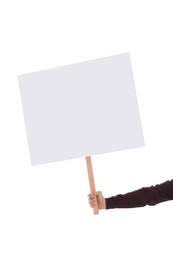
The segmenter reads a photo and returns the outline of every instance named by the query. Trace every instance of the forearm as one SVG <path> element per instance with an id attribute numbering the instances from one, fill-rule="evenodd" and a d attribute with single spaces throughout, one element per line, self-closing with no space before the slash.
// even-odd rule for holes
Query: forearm
<path id="1" fill-rule="evenodd" d="M 152 206 L 165 201 L 172 200 L 173 198 L 173 180 L 162 183 L 163 184 L 158 185 L 139 189 L 122 195 L 122 194 L 117 195 L 113 197 L 107 198 L 105 199 L 106 203 L 106 209 L 117 208 L 127 208 L 142 207 L 148 205 Z"/>

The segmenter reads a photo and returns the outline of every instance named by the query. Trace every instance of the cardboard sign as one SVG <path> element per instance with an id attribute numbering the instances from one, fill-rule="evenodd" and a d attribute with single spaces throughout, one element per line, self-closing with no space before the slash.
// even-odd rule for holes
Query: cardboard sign
<path id="1" fill-rule="evenodd" d="M 129 53 L 117 55 L 51 69 L 18 76 L 23 108 L 26 128 L 31 160 L 32 165 L 52 162 L 106 153 L 143 146 L 144 142 L 137 100 Z"/>

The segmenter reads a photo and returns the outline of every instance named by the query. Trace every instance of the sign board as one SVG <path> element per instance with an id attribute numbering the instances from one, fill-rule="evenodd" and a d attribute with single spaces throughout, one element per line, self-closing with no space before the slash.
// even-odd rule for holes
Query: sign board
<path id="1" fill-rule="evenodd" d="M 58 161 L 111 152 L 143 146 L 144 142 L 136 94 L 129 53 L 112 56 L 47 70 L 21 75 L 18 78 L 19 82 L 24 114 L 31 161 L 32 165 Z"/>

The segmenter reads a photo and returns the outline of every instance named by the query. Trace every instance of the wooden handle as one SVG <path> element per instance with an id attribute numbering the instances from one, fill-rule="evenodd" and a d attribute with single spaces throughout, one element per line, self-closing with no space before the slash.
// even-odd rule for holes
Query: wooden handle
<path id="1" fill-rule="evenodd" d="M 86 156 L 86 161 L 88 173 L 90 188 L 91 193 L 95 193 L 96 192 L 94 178 L 92 166 L 91 158 L 89 155 L 87 158 Z M 95 214 L 99 214 L 98 203 L 97 204 L 93 209 L 94 213 Z"/>

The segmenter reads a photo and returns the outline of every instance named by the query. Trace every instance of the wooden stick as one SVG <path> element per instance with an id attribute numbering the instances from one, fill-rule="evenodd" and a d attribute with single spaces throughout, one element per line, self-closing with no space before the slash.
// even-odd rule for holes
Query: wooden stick
<path id="1" fill-rule="evenodd" d="M 91 158 L 89 155 L 87 158 L 86 156 L 86 161 L 88 173 L 89 182 L 90 186 L 90 189 L 91 193 L 95 193 L 96 192 L 94 178 L 92 166 Z M 98 203 L 97 204 L 93 209 L 94 213 L 95 214 L 99 214 Z"/>

